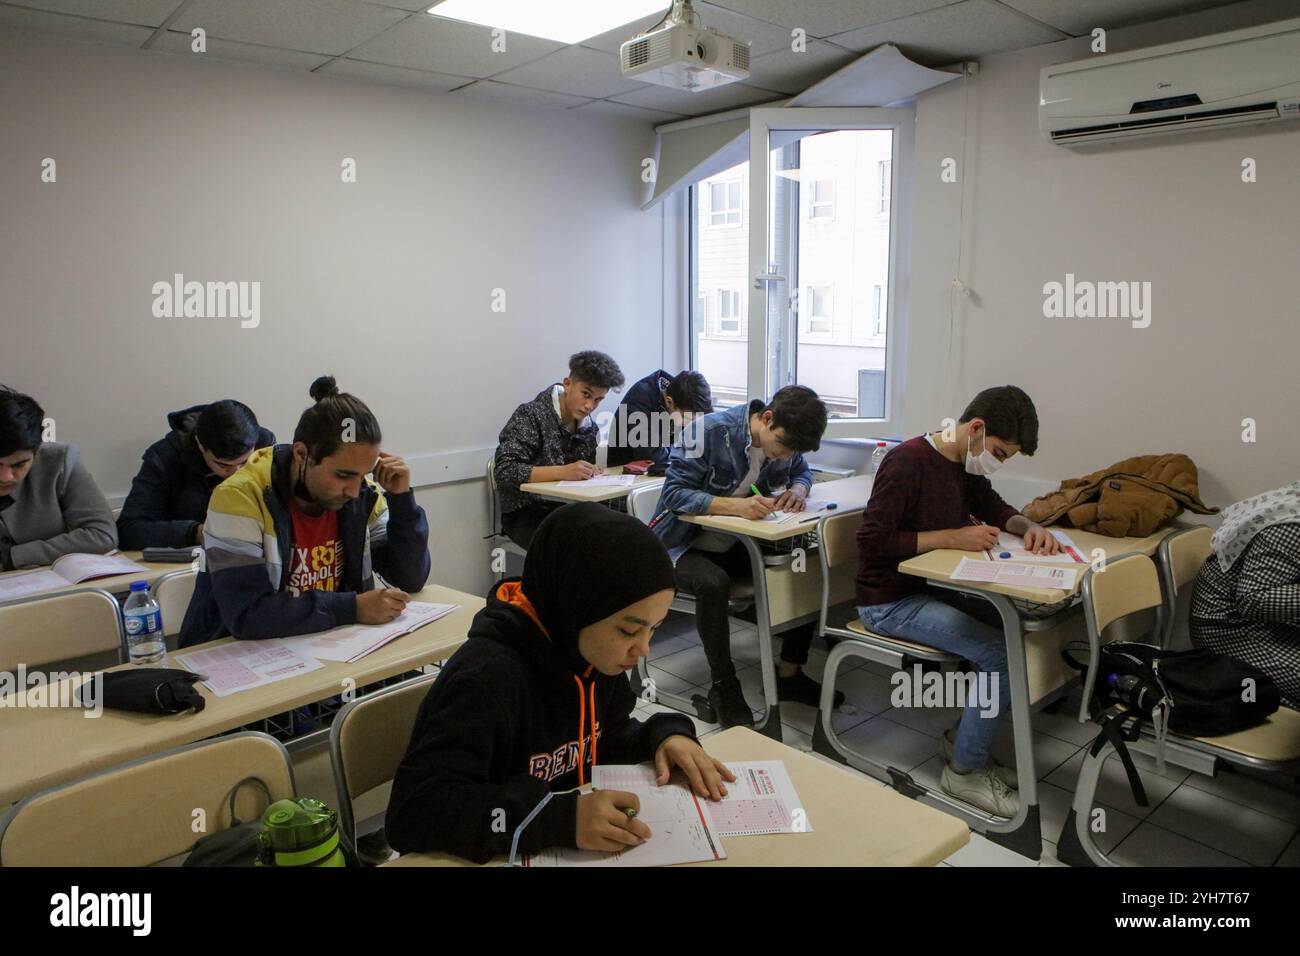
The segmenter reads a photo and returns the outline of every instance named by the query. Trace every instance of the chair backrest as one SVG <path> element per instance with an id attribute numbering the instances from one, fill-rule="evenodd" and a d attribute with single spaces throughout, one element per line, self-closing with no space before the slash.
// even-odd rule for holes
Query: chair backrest
<path id="1" fill-rule="evenodd" d="M 352 701 L 340 710 L 333 721 L 330 732 L 331 762 L 340 804 L 341 830 L 348 840 L 355 841 L 356 820 L 353 803 L 356 798 L 392 780 L 408 746 L 419 708 L 437 674 L 418 677 Z"/>
<path id="2" fill-rule="evenodd" d="M 169 637 L 179 633 L 194 592 L 198 574 L 197 569 L 190 567 L 182 570 L 167 573 L 156 582 L 153 589 L 153 595 L 160 608 L 163 626 L 164 637 Z"/>
<path id="3" fill-rule="evenodd" d="M 662 489 L 662 484 L 656 484 L 635 488 L 629 495 L 627 501 L 628 512 L 643 523 L 648 525 L 655 515 L 661 495 Z"/>
<path id="4" fill-rule="evenodd" d="M 856 538 L 856 533 L 862 523 L 862 512 L 853 511 L 833 515 L 821 520 L 818 531 L 819 547 L 825 567 L 831 569 L 850 563 L 857 564 L 859 553 Z"/>
<path id="5" fill-rule="evenodd" d="M 126 662 L 125 636 L 120 607 L 116 599 L 106 591 L 94 588 L 81 588 L 47 595 L 38 595 L 0 604 L 0 671 L 14 671 L 20 663 L 30 668 L 106 652 L 116 652 L 119 662 Z"/>
<path id="6" fill-rule="evenodd" d="M 1080 587 L 1089 627 L 1099 638 L 1108 626 L 1120 619 L 1143 610 L 1159 607 L 1162 602 L 1159 580 L 1154 562 L 1141 553 L 1129 553 L 1107 559 L 1099 569 L 1089 568 Z"/>
<path id="7" fill-rule="evenodd" d="M 251 777 L 265 782 L 272 801 L 295 796 L 295 784 L 289 756 L 284 745 L 264 733 L 244 732 L 199 742 L 133 761 L 27 797 L 0 818 L 0 866 L 145 866 L 160 863 L 187 852 L 204 833 L 212 834 L 229 827 L 229 795 L 240 782 Z M 241 789 L 234 811 L 242 821 L 257 819 L 265 809 L 265 796 L 254 786 Z M 205 831 L 195 832 L 196 811 L 201 811 Z"/>
<path id="8" fill-rule="evenodd" d="M 1194 582 L 1205 562 L 1210 558 L 1213 530 L 1208 527 L 1194 527 L 1168 536 L 1159 543 L 1157 560 L 1159 564 L 1164 601 L 1164 625 L 1161 644 L 1166 647 L 1189 645 L 1188 628 L 1192 590 L 1188 585 Z"/>

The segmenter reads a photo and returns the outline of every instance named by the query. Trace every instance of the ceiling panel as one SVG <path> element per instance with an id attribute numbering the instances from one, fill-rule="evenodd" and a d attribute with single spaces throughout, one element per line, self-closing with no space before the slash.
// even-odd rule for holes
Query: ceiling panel
<path id="1" fill-rule="evenodd" d="M 1090 34 L 1094 28 L 1101 27 L 1107 30 L 1164 17 L 1178 15 L 1224 5 L 1225 0 L 1090 0 L 1086 4 L 1071 0 L 1002 0 L 1003 3 L 1050 25 L 1075 35 Z M 1296 3 L 1296 13 L 1300 14 L 1300 3 Z"/>
<path id="2" fill-rule="evenodd" d="M 17 7 L 0 6 L 0 27 L 29 31 L 67 35 L 79 38 L 104 42 L 140 46 L 153 34 L 154 29 L 150 27 L 129 25 L 82 18 Z"/>
<path id="3" fill-rule="evenodd" d="M 253 62 L 310 70 L 328 62 L 330 58 L 325 55 L 242 43 L 214 38 L 207 39 L 206 53 L 198 54 L 192 52 L 192 36 L 188 33 L 182 33 L 169 30 L 156 40 L 150 48 L 200 58 L 206 57 Z"/>
<path id="4" fill-rule="evenodd" d="M 340 58 L 331 61 L 318 72 L 325 75 L 353 78 L 379 84 L 417 88 L 437 92 L 447 92 L 471 82 L 471 78 L 371 63 L 344 58 Z"/>
<path id="5" fill-rule="evenodd" d="M 570 46 L 533 63 L 498 74 L 495 78 L 501 81 L 533 88 L 582 96 L 602 98 L 628 92 L 641 86 L 640 81 L 625 78 L 622 74 L 617 56 L 579 46 Z"/>
<path id="6" fill-rule="evenodd" d="M 480 78 L 490 76 L 535 60 L 564 48 L 563 44 L 515 33 L 505 33 L 505 51 L 493 52 L 491 29 L 448 19 L 418 14 L 405 20 L 390 30 L 352 52 L 351 57 L 372 62 Z"/>
<path id="7" fill-rule="evenodd" d="M 749 82 L 760 87 L 793 94 L 801 92 L 861 56 L 858 52 L 850 51 L 827 42 L 818 40 L 809 40 L 805 52 L 785 50 L 759 57 L 751 61 L 751 73 Z"/>
<path id="8" fill-rule="evenodd" d="M 552 109 L 565 109 L 584 104 L 584 98 L 515 86 L 490 80 L 480 80 L 457 91 L 454 95 L 474 99 L 484 99 L 537 108 Z"/>
<path id="9" fill-rule="evenodd" d="M 939 66 L 970 58 L 1047 43 L 1064 38 L 1065 34 L 1040 24 L 992 0 L 964 0 L 959 3 L 917 15 L 833 36 L 835 44 L 864 52 L 884 43 L 895 43 L 909 57 L 925 65 Z"/>
<path id="10" fill-rule="evenodd" d="M 785 98 L 782 94 L 736 83 L 696 93 L 648 84 L 638 91 L 614 97 L 614 101 L 691 116 L 726 110 L 763 102 Z"/>
<path id="11" fill-rule="evenodd" d="M 187 33 L 196 27 L 205 28 L 208 36 L 248 43 L 335 55 L 344 53 L 374 37 L 408 15 L 404 11 L 345 0 L 194 0 L 170 26 Z"/>
<path id="12" fill-rule="evenodd" d="M 811 36 L 824 37 L 868 25 L 919 13 L 953 3 L 959 0 L 814 0 L 711 0 L 716 4 L 736 12 L 790 28 L 803 27 Z"/>
<path id="13" fill-rule="evenodd" d="M 4 0 L 9 4 L 52 12 L 89 17 L 102 20 L 157 27 L 180 6 L 182 0 Z"/>
<path id="14" fill-rule="evenodd" d="M 574 109 L 575 113 L 587 115 L 597 115 L 636 120 L 646 121 L 656 124 L 671 122 L 685 118 L 684 114 L 678 114 L 628 105 L 606 100 L 597 100 Z"/>

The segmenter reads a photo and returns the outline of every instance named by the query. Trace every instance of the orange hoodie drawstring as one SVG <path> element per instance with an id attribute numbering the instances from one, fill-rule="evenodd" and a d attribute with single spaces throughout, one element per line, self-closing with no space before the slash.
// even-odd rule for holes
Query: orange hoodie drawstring
<path id="1" fill-rule="evenodd" d="M 590 686 L 585 686 L 579 676 L 573 675 L 579 691 L 579 712 L 578 735 L 579 753 L 578 770 L 580 787 L 585 785 L 585 720 L 589 706 L 592 743 L 592 756 L 593 774 L 597 758 L 596 709 L 594 685 L 594 679 Z M 589 667 L 584 675 L 588 676 L 593 668 Z"/>

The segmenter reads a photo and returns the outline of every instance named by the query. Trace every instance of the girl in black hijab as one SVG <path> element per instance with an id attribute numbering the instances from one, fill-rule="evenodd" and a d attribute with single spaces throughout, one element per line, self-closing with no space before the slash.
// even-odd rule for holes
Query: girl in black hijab
<path id="1" fill-rule="evenodd" d="M 589 782 L 595 763 L 616 764 L 654 761 L 661 785 L 679 767 L 699 796 L 718 800 L 734 775 L 700 747 L 688 716 L 658 713 L 642 723 L 631 716 L 635 703 L 626 675 L 648 651 L 650 638 L 667 614 L 675 589 L 673 567 L 658 537 L 636 519 L 593 503 L 563 506 L 544 519 L 530 545 L 522 577 L 497 584 L 473 622 L 467 641 L 448 661 L 423 701 L 408 749 L 395 777 L 386 822 L 388 841 L 399 852 L 446 851 L 481 863 L 509 851 L 515 830 L 552 790 L 555 795 L 521 833 L 519 851 L 530 855 L 552 846 L 611 851 L 640 844 L 651 835 L 648 827 L 626 811 L 639 809 L 635 794 L 616 791 L 569 792 Z"/>

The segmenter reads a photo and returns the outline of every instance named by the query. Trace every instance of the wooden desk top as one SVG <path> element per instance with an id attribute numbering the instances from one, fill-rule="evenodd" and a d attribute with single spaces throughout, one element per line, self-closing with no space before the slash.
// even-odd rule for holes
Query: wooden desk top
<path id="1" fill-rule="evenodd" d="M 778 541 L 816 530 L 817 519 L 828 514 L 838 514 L 865 509 L 873 480 L 871 476 L 856 476 L 849 478 L 813 483 L 808 500 L 836 502 L 837 507 L 834 511 L 809 513 L 805 520 L 793 519 L 787 522 L 762 521 L 730 516 L 682 515 L 681 520 L 709 529 L 766 541 Z"/>
<path id="2" fill-rule="evenodd" d="M 152 588 L 161 577 L 174 571 L 190 568 L 190 563 L 164 563 L 143 561 L 141 551 L 122 551 L 121 556 L 135 562 L 145 568 L 144 572 L 95 578 L 84 582 L 51 589 L 39 596 L 89 588 L 96 588 L 115 594 L 128 591 L 131 583 L 136 580 L 146 580 Z M 0 573 L 0 578 L 33 570 L 29 568 L 22 571 L 13 571 Z"/>
<path id="3" fill-rule="evenodd" d="M 603 502 L 624 498 L 637 488 L 662 484 L 665 478 L 639 475 L 632 487 L 593 486 L 587 487 L 577 486 L 559 487 L 560 482 L 530 482 L 520 485 L 520 490 L 544 498 L 567 502 Z M 614 466 L 606 469 L 606 474 L 615 475 L 622 474 L 622 466 Z"/>
<path id="4" fill-rule="evenodd" d="M 99 717 L 88 717 L 82 709 L 10 707 L 0 708 L 0 753 L 5 754 L 0 770 L 0 807 L 40 790 L 131 760 L 201 739 L 344 692 L 350 677 L 357 688 L 450 656 L 465 640 L 472 617 L 486 604 L 482 598 L 440 586 L 429 586 L 413 596 L 416 600 L 460 605 L 458 610 L 410 634 L 397 639 L 354 663 L 322 661 L 321 669 L 225 697 L 215 696 L 200 683 L 195 685 L 208 703 L 198 714 L 156 716 L 104 709 Z M 227 638 L 172 653 L 169 657 L 230 642 Z M 134 666 L 126 663 L 109 670 L 123 670 Z"/>
<path id="5" fill-rule="evenodd" d="M 783 760 L 805 809 L 812 832 L 724 838 L 727 859 L 693 866 L 934 866 L 968 843 L 970 829 L 957 818 L 910 799 L 855 772 L 827 762 L 745 728 L 736 727 L 704 739 L 705 750 L 725 761 Z M 407 854 L 387 866 L 469 866 L 474 864 L 443 854 Z"/>
<path id="6" fill-rule="evenodd" d="M 1070 537 L 1085 557 L 1091 558 L 1094 548 L 1104 549 L 1108 558 L 1135 551 L 1151 557 L 1155 554 L 1161 539 L 1182 528 L 1176 525 L 1163 528 L 1146 537 L 1112 537 L 1073 528 L 1058 528 Z M 964 581 L 951 582 L 957 585 L 1006 595 L 1011 598 L 1044 605 L 1058 604 L 1067 601 L 1079 592 L 1084 572 L 1089 568 L 1088 564 L 1062 563 L 1061 566 L 1078 569 L 1073 590 L 1015 587 L 984 582 Z M 898 571 L 938 582 L 947 582 L 963 557 L 983 558 L 983 553 L 948 549 L 925 552 L 899 564 Z"/>

